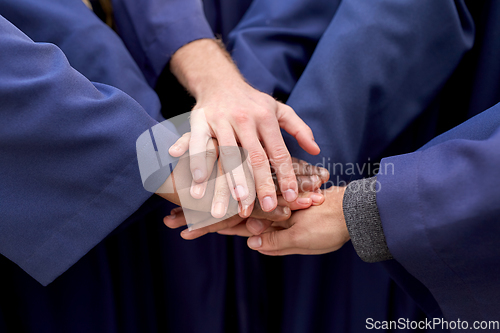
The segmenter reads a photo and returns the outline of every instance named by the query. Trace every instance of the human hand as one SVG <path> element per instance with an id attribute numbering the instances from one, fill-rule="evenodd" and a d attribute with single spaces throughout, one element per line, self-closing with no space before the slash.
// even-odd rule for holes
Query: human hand
<path id="1" fill-rule="evenodd" d="M 156 192 L 156 194 L 177 205 L 181 205 L 181 196 L 182 198 L 182 204 L 185 208 L 197 210 L 203 212 L 211 212 L 212 202 L 224 200 L 224 194 L 217 190 L 217 185 L 222 185 L 211 182 L 205 182 L 201 184 L 197 184 L 193 181 L 191 172 L 189 170 L 189 164 L 190 160 L 186 153 L 189 146 L 190 133 L 186 133 L 180 138 L 179 138 L 175 145 L 170 147 L 169 152 L 173 157 L 178 157 L 179 159 L 175 168 L 164 183 L 160 187 Z M 217 139 L 210 139 L 207 143 L 204 151 L 199 154 L 203 154 L 207 164 L 207 170 L 210 174 L 219 172 L 217 169 L 217 160 L 219 153 Z M 208 191 L 212 195 L 204 196 L 207 190 L 208 185 Z M 190 195 L 186 195 L 186 189 L 189 190 Z"/>
<path id="2" fill-rule="evenodd" d="M 299 196 L 293 203 L 287 203 L 280 194 L 278 197 L 278 207 L 274 210 L 270 212 L 264 212 L 261 208 L 258 202 L 252 212 L 252 217 L 259 219 L 267 219 L 276 221 L 288 219 L 292 210 L 304 209 L 314 205 L 319 205 L 323 203 L 324 199 L 322 194 L 318 193 L 319 189 L 329 178 L 329 174 L 326 169 L 319 167 L 313 166 L 303 161 L 293 158 L 293 164 L 294 170 L 299 187 Z M 244 226 L 245 224 L 240 222 L 250 215 L 249 211 L 244 214 L 239 213 L 243 217 L 232 217 L 215 224 L 197 230 L 189 231 L 183 231 L 182 236 L 187 239 L 193 239 L 210 232 L 217 232 L 224 229 Z M 167 226 L 171 228 L 177 228 L 186 225 L 186 221 L 183 210 L 179 208 L 172 210 L 171 215 L 166 217 L 164 221 Z M 226 197 L 230 196 L 226 189 Z"/>
<path id="3" fill-rule="evenodd" d="M 321 254 L 336 251 L 346 243 L 350 238 L 344 218 L 342 204 L 345 187 L 331 187 L 323 192 L 326 201 L 320 206 L 313 206 L 307 209 L 294 212 L 288 220 L 271 222 L 273 221 L 258 219 L 248 219 L 246 228 L 239 227 L 221 232 L 227 235 L 251 236 L 247 242 L 249 247 L 266 255 L 277 256 L 293 254 Z M 262 234 L 255 235 L 255 228 L 252 224 L 258 225 L 260 230 L 265 230 Z"/>
<path id="4" fill-rule="evenodd" d="M 300 209 L 305 209 L 315 205 L 321 205 L 324 201 L 323 195 L 315 192 L 307 192 L 303 193 L 299 193 L 299 197 L 292 203 L 287 203 L 280 194 L 278 197 L 278 204 L 277 208 L 270 212 L 264 212 L 257 202 L 250 216 L 258 221 L 262 219 L 266 221 L 270 220 L 275 221 L 283 221 L 290 218 L 292 211 Z M 240 228 L 245 228 L 247 219 L 236 215 L 219 222 L 199 229 L 192 230 L 186 229 L 181 232 L 181 237 L 187 240 L 192 240 L 200 237 L 208 233 L 220 232 L 223 235 L 225 230 L 234 230 Z M 175 229 L 186 225 L 186 220 L 183 208 L 179 207 L 173 209 L 170 215 L 164 218 L 165 225 L 171 229 Z"/>
<path id="5" fill-rule="evenodd" d="M 269 160 L 275 169 L 280 189 L 287 202 L 293 202 L 298 196 L 298 186 L 293 171 L 290 155 L 284 143 L 280 130 L 281 127 L 296 138 L 303 149 L 312 154 L 319 154 L 319 148 L 314 141 L 312 131 L 295 113 L 290 107 L 276 101 L 271 97 L 254 89 L 245 82 L 230 59 L 213 40 L 201 40 L 188 44 L 175 53 L 171 62 L 171 70 L 185 87 L 193 94 L 197 102 L 191 116 L 191 128 L 192 134 L 189 145 L 191 154 L 197 154 L 204 149 L 208 140 L 212 137 L 216 137 L 222 147 L 236 147 L 239 143 L 247 150 L 258 196 L 262 210 L 269 212 L 276 208 L 277 204 L 276 192 L 272 181 Z M 243 170 L 236 167 L 231 174 L 227 172 L 227 181 L 231 194 L 235 200 L 244 200 L 250 192 Z M 191 172 L 196 183 L 203 183 L 210 175 L 206 169 L 207 162 L 200 158 L 195 158 L 190 165 Z M 237 157 L 227 156 L 221 151 L 222 168 L 228 159 Z"/>

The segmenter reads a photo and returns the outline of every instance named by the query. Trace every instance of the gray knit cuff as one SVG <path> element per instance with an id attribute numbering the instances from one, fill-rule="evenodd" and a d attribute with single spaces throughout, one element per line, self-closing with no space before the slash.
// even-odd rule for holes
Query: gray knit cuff
<path id="1" fill-rule="evenodd" d="M 391 259 L 393 258 L 388 248 L 382 226 L 376 201 L 376 177 L 372 177 L 351 182 L 347 187 L 343 199 L 343 210 L 346 223 L 351 239 L 353 245 L 358 255 L 363 261 L 372 263 Z"/>

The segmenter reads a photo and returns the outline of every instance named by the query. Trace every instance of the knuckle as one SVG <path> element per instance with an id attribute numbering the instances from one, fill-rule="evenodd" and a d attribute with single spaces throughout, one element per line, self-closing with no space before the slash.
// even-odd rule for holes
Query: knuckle
<path id="1" fill-rule="evenodd" d="M 295 112 L 292 107 L 286 104 L 282 104 L 283 111 L 289 113 L 295 113 Z"/>
<path id="2" fill-rule="evenodd" d="M 271 195 L 275 193 L 278 188 L 274 183 L 267 178 L 265 179 L 260 181 L 256 186 L 256 190 L 260 197 Z"/>
<path id="3" fill-rule="evenodd" d="M 230 194 L 230 192 L 227 186 L 223 186 L 216 188 L 214 191 L 214 198 L 225 198 L 229 196 Z"/>
<path id="4" fill-rule="evenodd" d="M 277 163 L 275 164 L 280 164 L 288 162 L 292 163 L 291 162 L 291 156 L 286 147 L 280 146 L 274 148 L 272 158 L 272 162 Z"/>
<path id="5" fill-rule="evenodd" d="M 304 171 L 305 175 L 311 175 L 313 173 L 313 169 L 311 164 L 304 164 Z"/>
<path id="6" fill-rule="evenodd" d="M 270 249 L 279 249 L 279 242 L 278 233 L 276 232 L 270 232 L 268 238 L 268 242 Z"/>
<path id="7" fill-rule="evenodd" d="M 289 217 L 289 215 L 285 215 L 278 211 L 278 209 L 276 209 L 269 215 L 271 216 L 267 217 L 269 220 L 276 221 L 286 221 Z"/>
<path id="8" fill-rule="evenodd" d="M 217 153 L 216 153 L 215 149 L 208 149 L 206 152 L 206 157 L 211 158 L 215 158 L 217 157 Z"/>
<path id="9" fill-rule="evenodd" d="M 219 147 L 219 151 L 222 158 L 233 158 L 240 157 L 240 152 L 239 147 L 235 146 L 222 146 L 224 147 Z"/>
<path id="10" fill-rule="evenodd" d="M 233 117 L 234 121 L 238 124 L 245 124 L 249 122 L 250 120 L 250 116 L 244 111 L 241 110 L 234 112 Z"/>
<path id="11" fill-rule="evenodd" d="M 257 111 L 260 118 L 262 119 L 266 119 L 275 118 L 275 113 L 270 106 L 267 107 L 259 108 L 259 110 Z"/>
<path id="12" fill-rule="evenodd" d="M 263 151 L 251 151 L 248 156 L 250 160 L 252 167 L 260 168 L 269 164 L 268 158 L 267 157 Z"/>

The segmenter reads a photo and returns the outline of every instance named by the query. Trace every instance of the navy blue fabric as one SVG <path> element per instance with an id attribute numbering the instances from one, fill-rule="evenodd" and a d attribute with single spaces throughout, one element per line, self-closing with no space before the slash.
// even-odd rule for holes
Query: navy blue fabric
<path id="1" fill-rule="evenodd" d="M 164 69 L 170 58 L 179 48 L 188 43 L 197 39 L 214 37 L 209 24 L 204 14 L 202 0 L 113 0 L 113 9 L 118 32 L 139 66 L 143 71 L 149 83 L 153 86 Z"/>
<path id="2" fill-rule="evenodd" d="M 7 0 L 0 3 L 0 14 L 12 23 L 36 42 L 46 42 L 55 44 L 64 52 L 72 67 L 84 75 L 91 81 L 107 84 L 120 89 L 139 102 L 148 113 L 155 119 L 162 120 L 160 113 L 160 103 L 157 95 L 145 80 L 141 70 L 130 55 L 121 39 L 110 28 L 105 25 L 79 0 L 22 0 Z"/>
<path id="3" fill-rule="evenodd" d="M 474 36 L 474 23 L 462 1 L 381 1 L 374 3 L 354 0 L 342 2 L 317 47 L 312 58 L 288 100 L 288 104 L 312 127 L 317 141 L 322 150 L 321 154 L 311 159 L 316 162 L 328 157 L 335 163 L 363 162 L 380 157 L 389 146 L 426 108 L 435 97 L 456 68 L 466 51 L 472 47 Z M 301 156 L 297 143 L 287 135 L 287 143 Z"/>
<path id="4" fill-rule="evenodd" d="M 32 134 L 41 137 L 36 155 L 33 150 L 30 154 L 37 157 L 32 166 L 37 168 L 40 161 L 55 162 L 59 155 L 44 154 L 55 139 L 46 133 L 57 133 L 62 126 L 69 139 L 55 146 L 73 158 L 83 147 L 91 154 L 91 148 L 102 145 L 104 139 L 125 140 L 120 146 L 113 140 L 115 151 L 108 151 L 109 144 L 94 153 L 103 155 L 90 160 L 97 167 L 111 161 L 115 163 L 102 168 L 102 175 L 91 169 L 90 161 L 73 160 L 81 166 L 66 169 L 50 164 L 52 176 L 35 180 L 32 189 L 37 192 L 42 185 L 46 191 L 41 193 L 45 207 L 38 207 L 40 229 L 32 227 L 33 220 L 25 221 L 22 229 L 15 229 L 21 225 L 2 224 L 19 233 L 26 231 L 33 235 L 47 227 L 45 217 L 57 215 L 64 210 L 72 210 L 71 201 L 81 197 L 74 194 L 92 187 L 105 186 L 106 178 L 115 178 L 121 185 L 115 192 L 113 186 L 102 193 L 110 195 L 95 203 L 106 212 L 92 210 L 82 211 L 88 218 L 87 228 L 98 244 L 76 263 L 61 259 L 68 256 L 67 250 L 48 258 L 65 266 L 56 274 L 52 265 L 41 267 L 45 285 L 66 269 L 68 270 L 47 287 L 41 285 L 7 258 L 0 256 L 0 332 L 154 332 L 161 331 L 184 332 L 234 332 L 238 330 L 233 269 L 228 270 L 226 265 L 234 259 L 227 257 L 229 240 L 215 234 L 190 243 L 180 238 L 177 231 L 168 230 L 161 220 L 174 206 L 143 191 L 135 156 L 135 140 L 143 131 L 156 123 L 153 119 L 161 120 L 158 98 L 144 79 L 141 70 L 118 37 L 92 14 L 79 0 L 67 1 L 50 0 L 42 1 L 1 1 L 0 13 L 6 15 L 35 40 L 55 43 L 67 54 L 69 62 L 89 79 L 118 87 L 133 97 L 146 109 L 147 113 L 134 101 L 116 89 L 100 84 L 94 85 L 106 94 L 97 102 L 79 95 L 86 85 L 69 82 L 62 75 L 49 77 L 48 86 L 54 89 L 51 94 L 39 95 L 36 89 L 11 96 L 12 102 L 25 103 L 27 107 L 43 101 L 32 113 L 17 113 L 18 117 L 41 128 Z M 26 64 L 20 56 L 17 60 L 15 50 L 9 46 L 2 54 L 5 66 L 17 63 L 26 65 L 25 70 L 42 70 L 46 58 L 34 51 Z M 14 254 L 30 248 L 2 230 L 2 245 Z M 84 77 L 70 68 L 61 52 L 53 44 L 44 44 L 44 48 L 58 55 L 57 62 L 79 80 L 92 86 Z M 11 209 L 19 220 L 19 210 L 26 208 L 13 200 L 3 202 L 8 187 L 3 187 L 1 209 Z M 47 182 L 57 179 L 62 169 L 63 173 L 58 186 L 65 190 L 62 198 L 45 195 L 55 185 Z M 8 123 L 5 134 L 2 125 L 2 140 L 23 123 L 14 124 Z M 123 174 L 115 175 L 124 162 L 131 163 Z M 44 169 L 25 177 L 51 175 Z M 2 89 L 16 83 L 2 78 Z M 93 245 L 83 251 L 77 242 L 71 250 L 87 252 Z M 1 144 L 4 148 L 19 136 L 15 136 Z M 62 216 L 56 216 L 51 223 L 63 223 Z M 73 183 L 64 183 L 67 177 L 71 173 Z M 82 131 L 90 132 L 86 137 L 78 137 Z M 89 143 L 91 133 L 98 135 Z M 2 176 L 4 163 L 13 161 L 2 159 Z M 87 233 L 72 236 L 86 238 Z M 117 226 L 110 236 L 99 242 Z M 17 120 L 5 114 L 6 120 Z M 108 228 L 106 234 L 96 232 Z M 260 307 L 262 314 L 270 312 Z M 72 131 L 77 138 L 68 137 Z M 49 116 L 52 122 L 44 125 Z M 28 99 L 34 92 L 36 99 Z M 136 116 L 130 109 L 140 112 Z M 33 237 L 35 247 L 38 240 Z M 26 170 L 20 167 L 18 173 Z M 110 123 L 117 126 L 108 128 Z"/>
<path id="5" fill-rule="evenodd" d="M 436 136 L 457 125 L 500 101 L 500 27 L 497 18 L 500 14 L 500 3 L 492 1 L 376 1 L 343 1 L 339 4 L 332 4 L 334 16 L 317 46 L 312 44 L 309 49 L 316 48 L 309 62 L 305 55 L 295 61 L 306 68 L 289 96 L 288 102 L 311 127 L 322 150 L 318 157 L 309 156 L 302 151 L 293 138 L 285 134 L 286 141 L 292 154 L 330 168 L 334 184 L 377 173 L 376 163 L 383 157 L 414 151 Z M 288 297 L 284 312 L 289 315 L 284 323 L 290 331 L 304 331 L 303 327 L 324 319 L 323 314 L 315 316 L 316 304 L 311 297 L 329 286 L 318 282 L 325 274 L 334 282 L 340 275 L 353 274 L 347 279 L 353 279 L 360 274 L 378 280 L 375 284 L 381 286 L 389 277 L 371 275 L 370 271 L 384 267 L 399 288 L 390 287 L 394 292 L 386 294 L 386 303 L 391 312 L 400 316 L 418 310 L 401 289 L 412 296 L 416 303 L 431 317 L 441 317 L 442 313 L 435 299 L 421 281 L 408 273 L 404 267 L 394 261 L 373 265 L 362 264 L 360 271 L 343 269 L 356 257 L 347 258 L 344 249 L 338 253 L 318 258 L 285 258 L 285 276 L 298 281 L 289 285 L 282 293 Z M 289 74 L 276 75 L 274 59 L 282 59 L 286 51 L 266 52 L 273 47 L 260 48 L 260 39 L 280 50 L 282 46 L 278 40 L 281 30 L 258 18 L 267 14 L 252 13 L 256 21 L 242 22 L 231 35 L 231 45 L 244 45 L 247 50 L 255 50 L 249 54 L 233 52 L 245 76 L 263 90 L 276 92 L 279 84 L 293 86 L 294 69 L 289 69 Z M 351 326 L 336 314 L 338 288 L 322 306 L 331 309 L 329 316 L 338 325 L 345 325 L 340 331 L 363 331 L 360 327 Z M 361 170 L 346 173 L 347 163 L 359 163 Z M 351 292 L 351 302 L 373 295 L 373 290 L 365 296 Z M 244 59 L 253 63 L 252 70 L 245 69 Z M 321 327 L 325 330 L 339 328 L 331 323 Z M 300 17 L 296 22 L 288 22 L 290 26 L 301 26 Z M 258 81 L 259 76 L 267 78 L 271 85 Z M 376 320 L 381 312 L 371 312 Z M 492 129 L 492 124 L 478 125 Z M 339 265 L 344 256 L 347 264 Z M 372 163 L 370 171 L 365 163 Z M 296 295 L 299 288 L 304 295 Z M 347 245 L 347 251 L 353 250 Z"/>
<path id="6" fill-rule="evenodd" d="M 71 67 L 61 50 L 52 44 L 36 44 L 5 19 L 0 16 L 0 60 L 2 67 L 0 74 L 1 124 L 0 139 L 2 186 L 0 190 L 1 203 L 0 252 L 45 286 L 66 270 L 97 244 L 139 207 L 151 195 L 142 188 L 135 155 L 135 141 L 140 134 L 156 123 L 137 102 L 116 88 L 98 83 L 93 84 Z"/>
<path id="7" fill-rule="evenodd" d="M 203 0 L 203 5 L 206 18 L 210 25 L 214 34 L 222 39 L 222 41 L 227 42 L 230 32 L 235 28 L 250 6 L 254 2 L 251 0 Z"/>
<path id="8" fill-rule="evenodd" d="M 2 273 L 0 288 L 0 332 L 13 333 L 33 332 L 38 333 L 70 332 L 79 333 L 197 332 L 236 332 L 231 311 L 234 307 L 226 267 L 226 243 L 222 236 L 213 235 L 191 242 L 181 239 L 178 231 L 172 231 L 163 225 L 162 219 L 174 206 L 170 204 L 166 205 L 164 199 L 152 197 L 110 235 L 49 286 L 43 287 L 6 258 L 0 256 L 0 265 Z"/>
<path id="9" fill-rule="evenodd" d="M 498 260 L 500 253 L 498 242 L 500 215 L 500 182 L 498 165 L 500 165 L 500 104 L 438 138 L 418 152 L 383 159 L 383 163 L 393 163 L 395 170 L 394 175 L 380 175 L 377 179 L 381 182 L 377 199 L 383 226 L 389 248 L 395 259 L 431 291 L 448 320 L 468 320 L 471 325 L 474 320 L 496 320 L 500 310 L 500 273 L 498 269 Z"/>
<path id="10" fill-rule="evenodd" d="M 249 83 L 253 85 L 262 91 L 285 99 L 290 93 L 304 69 L 320 38 L 326 29 L 341 1 L 315 0 L 308 1 L 296 0 L 280 0 L 276 1 L 254 0 L 239 24 L 229 35 L 228 46 L 235 61 Z"/>
<path id="11" fill-rule="evenodd" d="M 427 294 L 416 301 L 432 316 L 440 316 L 436 302 L 421 283 L 395 264 L 387 265 L 399 288 L 388 276 L 382 265 L 369 265 L 361 262 L 349 244 L 338 252 L 318 257 L 268 258 L 249 250 L 245 240 L 212 235 L 194 242 L 186 242 L 162 225 L 161 218 L 172 208 L 159 198 L 152 198 L 116 230 L 53 283 L 44 288 L 6 258 L 0 258 L 2 281 L 0 289 L 0 331 L 13 332 L 274 332 L 305 332 L 318 331 L 363 332 L 366 317 L 383 320 L 400 318 L 423 319 L 424 315 L 402 290 Z M 499 93 L 498 56 L 498 5 L 495 1 L 469 2 L 467 13 L 461 2 L 379 1 L 373 9 L 373 2 L 333 2 L 325 11 L 335 14 L 321 43 L 291 96 L 292 106 L 312 127 L 324 151 L 322 156 L 336 162 L 374 161 L 383 156 L 413 151 L 433 137 L 498 102 Z M 110 52 L 86 66 L 91 57 L 78 62 L 78 54 L 101 40 L 97 50 L 105 50 L 107 45 L 113 45 L 120 59 L 132 59 L 123 55 L 118 42 L 107 43 L 109 36 L 99 35 L 99 38 L 86 37 L 74 52 L 68 46 L 69 62 L 85 74 L 91 76 L 89 67 L 100 66 L 99 74 L 110 68 L 108 77 L 117 80 L 111 85 L 124 84 L 120 88 L 133 96 L 151 114 L 158 112 L 153 103 L 147 108 L 149 92 L 144 83 L 137 84 L 137 89 L 126 88 L 128 79 L 120 83 L 120 67 L 112 66 L 117 58 L 110 58 Z M 376 107 L 386 94 L 396 97 L 401 85 L 407 93 L 415 80 L 423 83 L 405 96 L 421 106 L 419 110 L 406 109 L 403 98 L 397 100 L 401 107 L 388 105 L 395 115 L 407 122 L 378 121 L 378 114 L 386 108 L 372 110 L 366 100 L 372 98 Z M 284 96 L 300 75 L 316 45 L 309 41 L 307 50 L 294 49 L 292 74 L 280 74 L 272 87 L 282 85 Z M 391 50 L 408 36 L 430 50 L 419 55 L 427 66 L 417 67 L 419 62 L 407 56 L 415 51 L 411 43 L 406 43 L 399 56 L 391 56 Z M 55 35 L 61 26 L 56 16 L 42 24 L 34 18 L 37 12 L 30 12 L 30 17 L 17 21 L 27 30 L 31 21 L 35 23 L 31 35 L 46 27 L 54 27 Z M 259 50 L 251 58 L 273 56 L 258 44 L 273 36 L 253 38 L 245 33 L 246 41 L 259 41 L 250 49 Z M 293 143 L 293 139 L 286 138 L 292 153 L 314 162 Z M 375 38 L 372 32 L 385 20 L 391 29 Z M 422 102 L 420 92 L 431 90 L 421 76 L 429 79 L 435 90 Z M 127 44 L 137 62 L 142 51 L 141 45 Z M 476 24 L 476 38 L 471 51 L 471 33 L 470 14 Z M 380 149 L 364 137 L 376 136 L 385 148 Z M 315 26 L 311 41 L 319 39 L 322 32 Z M 279 46 L 277 55 L 282 59 L 289 53 Z M 354 119 L 334 128 L 337 121 L 350 118 Z M 377 74 L 394 75 L 378 82 Z M 56 0 L 48 8 L 64 8 Z M 75 0 L 72 9 L 84 14 Z M 265 26 L 265 33 L 272 35 L 273 26 Z M 61 35 L 75 33 L 74 29 L 60 31 Z M 339 179 L 354 178 L 361 175 L 344 175 Z M 258 73 L 246 71 L 245 75 L 258 77 Z M 365 122 L 360 114 L 369 114 L 369 120 Z M 397 84 L 392 84 L 392 78 L 401 77 Z M 384 137 L 389 129 L 397 134 Z M 149 84 L 156 75 L 151 71 Z M 139 69 L 147 73 L 144 63 Z M 358 141 L 369 144 L 366 149 Z"/>

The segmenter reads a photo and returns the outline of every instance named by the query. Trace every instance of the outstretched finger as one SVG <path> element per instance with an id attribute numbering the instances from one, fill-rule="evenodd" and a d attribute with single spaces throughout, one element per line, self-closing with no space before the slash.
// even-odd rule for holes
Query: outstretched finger
<path id="1" fill-rule="evenodd" d="M 242 163 L 241 148 L 237 146 L 237 144 L 233 129 L 230 127 L 223 127 L 216 132 L 219 145 L 219 158 L 222 164 L 222 169 L 225 173 L 230 191 L 234 199 L 238 201 L 246 199 L 249 193 L 249 188 Z"/>
<path id="2" fill-rule="evenodd" d="M 274 210 L 277 205 L 276 191 L 267 155 L 264 150 L 256 135 L 243 135 L 239 138 L 242 145 L 248 152 L 248 157 L 254 177 L 255 186 L 258 199 L 263 210 L 268 212 Z"/>
<path id="3" fill-rule="evenodd" d="M 174 157 L 179 157 L 181 156 L 188 151 L 189 147 L 189 143 L 191 135 L 190 131 L 181 136 L 169 149 L 169 154 Z"/>
<path id="4" fill-rule="evenodd" d="M 218 152 L 218 147 L 215 139 L 210 139 L 207 144 L 206 153 L 207 173 L 209 177 L 204 182 L 198 183 L 193 180 L 191 186 L 190 193 L 192 197 L 196 199 L 200 199 L 204 196 L 210 176 L 212 173 L 217 160 Z"/>
<path id="5" fill-rule="evenodd" d="M 189 144 L 190 164 L 190 168 L 193 180 L 197 183 L 201 183 L 207 180 L 208 176 L 206 156 L 207 145 L 211 137 L 210 135 L 209 126 L 206 120 L 203 109 L 192 110 L 190 121 L 191 125 L 191 134 Z"/>
<path id="6" fill-rule="evenodd" d="M 307 152 L 312 155 L 317 155 L 320 153 L 320 149 L 316 142 L 314 141 L 314 137 L 312 131 L 308 125 L 300 118 L 290 106 L 280 103 L 278 103 L 277 119 L 280 127 L 293 136 L 298 142 L 301 147 Z"/>
<path id="7" fill-rule="evenodd" d="M 228 186 L 226 178 L 222 169 L 222 165 L 221 161 L 218 161 L 217 166 L 217 176 L 215 182 L 215 188 L 212 203 L 211 213 L 214 218 L 221 218 L 225 216 L 229 205 L 230 195 L 230 190 Z"/>
<path id="8" fill-rule="evenodd" d="M 260 235 L 250 237 L 247 241 L 248 246 L 252 249 L 260 251 L 278 251 L 293 248 L 298 248 L 300 243 L 300 239 L 301 235 L 296 232 L 293 228 L 289 228 L 278 231 L 273 231 L 268 233 L 264 233 Z"/>
<path id="9" fill-rule="evenodd" d="M 288 202 L 292 202 L 297 198 L 298 192 L 297 181 L 292 164 L 292 160 L 281 134 L 277 121 L 274 119 L 275 126 L 267 124 L 262 124 L 259 128 L 259 132 L 265 145 L 269 160 L 274 169 L 279 184 L 279 188 L 284 197 Z"/>

